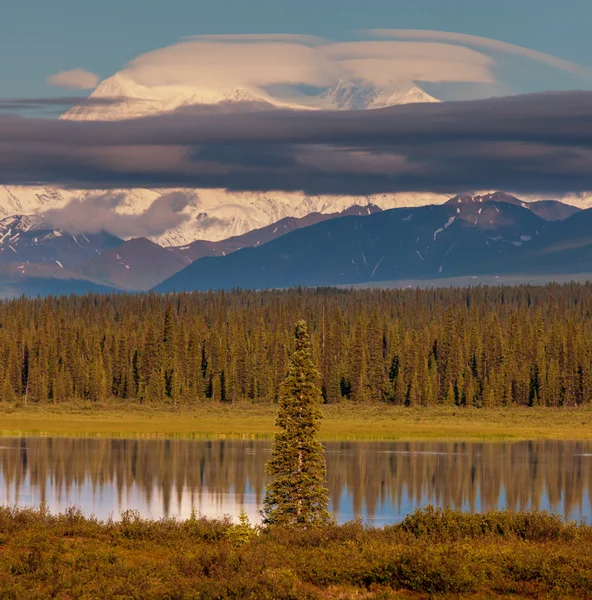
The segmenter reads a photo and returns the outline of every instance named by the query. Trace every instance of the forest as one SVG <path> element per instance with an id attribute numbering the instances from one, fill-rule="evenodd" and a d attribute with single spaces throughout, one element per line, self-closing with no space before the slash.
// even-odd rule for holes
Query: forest
<path id="1" fill-rule="evenodd" d="M 194 293 L 170 295 L 95 295 L 4 300 L 0 305 L 0 401 L 7 403 L 61 403 L 71 400 L 97 402 L 112 399 L 176 406 L 203 403 L 275 403 L 293 350 L 293 325 L 300 317 L 307 322 L 325 403 L 387 403 L 404 406 L 542 406 L 573 407 L 589 404 L 592 397 L 592 284 L 565 285 L 385 290 L 296 289 L 258 292 L 243 291 Z"/>

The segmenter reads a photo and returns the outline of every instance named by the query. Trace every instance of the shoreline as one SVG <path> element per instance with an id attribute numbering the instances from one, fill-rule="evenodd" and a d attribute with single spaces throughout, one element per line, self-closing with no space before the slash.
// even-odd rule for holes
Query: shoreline
<path id="1" fill-rule="evenodd" d="M 486 409 L 443 407 L 409 408 L 379 404 L 359 405 L 344 403 L 337 405 L 324 405 L 320 439 L 324 441 L 336 440 L 367 441 L 423 441 L 434 440 L 485 441 L 554 440 L 592 440 L 592 409 L 588 407 L 571 408 L 521 407 Z M 0 436 L 15 437 L 30 435 L 76 437 L 209 439 L 272 439 L 276 429 L 274 424 L 277 407 L 273 405 L 247 404 L 224 405 L 202 404 L 191 407 L 155 407 L 150 405 L 117 403 L 96 405 L 77 403 L 57 405 L 0 406 Z"/>

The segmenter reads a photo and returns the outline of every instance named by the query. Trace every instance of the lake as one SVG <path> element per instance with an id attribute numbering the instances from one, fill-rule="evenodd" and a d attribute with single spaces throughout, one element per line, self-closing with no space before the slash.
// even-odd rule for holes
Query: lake
<path id="1" fill-rule="evenodd" d="M 90 439 L 22 437 L 0 439 L 0 500 L 4 505 L 37 506 L 44 501 L 51 512 L 59 512 L 73 505 L 99 518 L 118 517 L 123 510 L 136 509 L 144 518 L 188 517 L 193 510 L 207 516 L 237 515 L 243 508 L 252 520 L 257 520 L 268 478 L 264 469 L 272 448 L 270 441 L 207 441 L 120 439 Z M 569 519 L 592 519 L 592 442 L 538 441 L 505 443 L 431 442 L 330 442 L 326 444 L 327 479 L 332 509 L 340 522 L 360 517 L 367 523 L 377 525 L 397 522 L 414 509 L 428 504 L 471 511 L 483 511 L 505 507 L 517 510 L 542 509 L 553 511 Z"/>

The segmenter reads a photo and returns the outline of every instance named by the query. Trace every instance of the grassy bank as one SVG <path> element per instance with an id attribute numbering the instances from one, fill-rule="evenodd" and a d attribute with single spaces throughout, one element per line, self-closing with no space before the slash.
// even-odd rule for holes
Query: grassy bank
<path id="1" fill-rule="evenodd" d="M 37 511 L 0 508 L 0 598 L 140 598 L 144 599 L 251 598 L 263 599 L 430 598 L 487 598 L 496 597 L 533 598 L 589 598 L 592 593 L 592 527 L 567 524 L 549 514 L 498 512 L 475 516 L 427 509 L 411 515 L 402 524 L 381 529 L 366 528 L 356 523 L 305 531 L 284 529 L 256 530 L 247 525 L 195 518 L 184 521 L 145 522 L 129 514 L 120 522 L 99 523 L 72 510 L 59 517 Z"/>
<path id="2" fill-rule="evenodd" d="M 410 409 L 385 405 L 357 405 L 345 404 L 323 406 L 324 419 L 321 431 L 322 439 L 396 440 L 401 439 L 517 440 L 522 439 L 592 439 L 592 409 L 530 408 L 518 407 L 498 409 L 485 409 L 434 407 L 427 409 Z M 269 438 L 274 435 L 275 406 L 256 404 L 223 405 L 209 404 L 199 405 L 192 408 L 166 408 L 135 404 L 99 404 L 81 404 L 0 406 L 0 435 L 38 434 L 43 435 L 133 437 L 137 436 L 190 438 L 251 437 Z"/>

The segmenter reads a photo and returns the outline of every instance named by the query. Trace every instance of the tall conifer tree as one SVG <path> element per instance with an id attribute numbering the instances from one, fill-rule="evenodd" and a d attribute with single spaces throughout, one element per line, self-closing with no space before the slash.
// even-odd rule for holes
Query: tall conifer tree
<path id="1" fill-rule="evenodd" d="M 283 430 L 275 436 L 272 456 L 267 465 L 267 472 L 275 478 L 267 487 L 263 511 L 264 521 L 268 524 L 307 526 L 321 525 L 330 522 L 330 515 L 328 511 L 328 491 L 325 486 L 326 467 L 323 447 L 316 438 L 322 416 L 320 409 L 322 398 L 321 391 L 317 384 L 319 374 L 313 362 L 310 343 L 305 321 L 299 320 L 295 328 L 295 351 L 292 357 L 287 376 L 280 390 L 280 408 L 276 424 Z"/>

